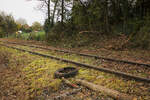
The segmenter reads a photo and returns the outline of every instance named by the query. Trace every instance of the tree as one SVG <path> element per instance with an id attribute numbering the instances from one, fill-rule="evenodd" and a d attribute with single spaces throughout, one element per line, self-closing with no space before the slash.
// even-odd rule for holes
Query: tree
<path id="1" fill-rule="evenodd" d="M 27 24 L 21 26 L 20 30 L 27 33 L 32 32 L 32 28 Z"/>
<path id="2" fill-rule="evenodd" d="M 129 25 L 131 20 L 133 20 L 137 18 L 143 17 L 143 18 L 149 13 L 150 9 L 149 4 L 150 6 L 150 4 L 149 0 L 37 0 L 41 2 L 42 2 L 40 7 L 46 8 L 46 12 L 47 16 L 45 23 L 46 28 L 43 28 L 47 30 L 46 33 L 50 31 L 56 24 L 54 24 L 58 22 L 58 21 L 62 22 L 60 23 L 65 26 L 66 23 L 70 23 L 74 24 L 73 26 L 78 28 L 78 30 L 92 30 L 101 31 L 105 33 L 110 33 L 114 27 L 119 27 L 122 33 L 127 33 L 129 29 Z"/>
<path id="3" fill-rule="evenodd" d="M 4 28 L 3 30 L 4 22 L 3 18 L 0 14 L 0 37 L 3 37 L 4 35 Z"/>
<path id="4" fill-rule="evenodd" d="M 59 0 L 55 0 L 54 3 L 54 8 L 52 16 L 52 28 L 54 25 L 55 14 L 57 6 Z"/>
<path id="5" fill-rule="evenodd" d="M 16 23 L 19 24 L 23 25 L 27 24 L 27 21 L 25 19 L 21 18 L 20 17 L 17 21 L 16 19 Z"/>
<path id="6" fill-rule="evenodd" d="M 39 10 L 43 9 L 46 10 L 46 17 L 44 25 L 44 29 L 46 33 L 46 38 L 48 36 L 49 28 L 51 28 L 51 0 L 36 0 L 40 2 L 41 2 L 41 6 L 40 4 L 38 8 L 39 8 Z"/>
<path id="7" fill-rule="evenodd" d="M 22 26 L 22 25 L 18 23 L 16 23 L 17 25 L 17 30 L 20 30 Z"/>
<path id="8" fill-rule="evenodd" d="M 42 26 L 39 22 L 34 22 L 31 27 L 33 27 L 31 28 L 35 31 L 39 31 L 42 30 L 43 27 Z"/>
<path id="9" fill-rule="evenodd" d="M 61 21 L 63 27 L 64 14 L 64 0 L 62 0 L 61 9 Z"/>
<path id="10" fill-rule="evenodd" d="M 5 36 L 9 36 L 8 35 L 13 33 L 17 31 L 17 24 L 16 24 L 14 19 L 12 15 L 9 15 L 3 12 L 1 13 L 0 14 L 0 29 L 1 37 Z"/>

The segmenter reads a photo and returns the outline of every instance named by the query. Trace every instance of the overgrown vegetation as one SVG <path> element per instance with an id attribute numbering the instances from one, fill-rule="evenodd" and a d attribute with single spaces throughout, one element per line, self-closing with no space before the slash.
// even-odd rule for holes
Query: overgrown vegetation
<path id="1" fill-rule="evenodd" d="M 54 71 L 67 65 L 63 64 L 58 64 L 56 61 L 42 58 L 34 56 L 29 55 L 31 54 L 26 53 L 22 53 L 18 51 L 10 49 L 4 48 L 6 47 L 1 47 L 0 50 L 1 51 L 0 56 L 1 54 L 0 60 L 2 60 L 4 61 L 0 63 L 2 64 L 6 64 L 8 65 L 4 65 L 5 71 L 3 68 L 5 75 L 1 77 L 0 84 L 1 82 L 0 90 L 4 90 L 0 92 L 0 99 L 4 98 L 5 99 L 9 99 L 7 98 L 13 99 L 11 98 L 17 99 L 21 99 L 25 100 L 34 99 L 36 98 L 36 96 L 42 95 L 43 91 L 47 88 L 49 92 L 53 92 L 57 90 L 58 90 L 60 82 L 62 82 L 58 79 L 54 79 L 53 77 Z M 6 94 L 10 94 L 9 97 L 4 95 Z"/>
<path id="2" fill-rule="evenodd" d="M 149 34 L 150 34 L 148 30 L 149 26 L 148 24 L 149 22 L 149 10 L 150 10 L 149 6 L 150 2 L 147 0 L 76 0 L 78 1 L 72 0 L 61 0 L 63 1 L 55 0 L 40 0 L 46 9 L 48 14 L 45 22 L 45 26 L 44 28 L 46 33 L 47 41 L 56 43 L 56 42 L 60 43 L 64 43 L 66 42 L 78 45 L 75 41 L 77 41 L 80 34 L 84 34 L 81 41 L 78 42 L 86 41 L 88 42 L 87 44 L 91 43 L 94 39 L 95 41 L 104 36 L 108 37 L 117 38 L 122 34 L 126 36 L 126 38 L 122 40 L 122 45 L 118 48 L 123 47 L 127 47 L 125 48 L 134 47 L 148 49 L 150 44 L 149 39 Z M 53 4 L 53 8 L 49 8 L 50 4 Z M 53 19 L 56 19 L 55 24 L 53 23 Z M 86 40 L 87 38 L 84 37 L 90 37 Z M 91 39 L 91 35 L 93 36 Z"/>
<path id="3" fill-rule="evenodd" d="M 50 59 L 40 57 L 31 55 L 25 52 L 25 53 L 15 50 L 6 48 L 4 47 L 0 47 L 0 52 L 1 50 L 0 57 L 0 64 L 4 64 L 3 68 L 1 65 L 0 70 L 0 79 L 1 77 L 0 84 L 0 90 L 4 90 L 0 92 L 0 99 L 19 99 L 27 100 L 40 99 L 44 100 L 44 94 L 46 90 L 49 94 L 58 90 L 60 86 L 61 80 L 57 79 L 54 79 L 53 76 L 54 72 L 58 69 L 67 66 L 75 66 L 70 64 L 65 64 L 61 62 Z M 78 74 L 75 78 L 83 79 L 94 83 L 100 85 L 113 89 L 120 91 L 120 92 L 138 96 L 139 100 L 148 100 L 150 99 L 149 92 L 149 85 L 145 83 L 141 82 L 137 82 L 130 80 L 125 80 L 121 78 L 115 76 L 111 74 L 107 74 L 102 72 L 90 69 L 80 68 Z M 73 80 L 71 81 L 74 82 L 73 78 L 69 80 Z"/>
<path id="4" fill-rule="evenodd" d="M 11 15 L 1 14 L 0 17 L 1 24 L 0 25 L 0 37 L 6 36 L 20 30 L 26 33 L 33 33 L 36 31 L 42 31 L 44 28 L 45 34 L 37 35 L 33 34 L 24 36 L 30 36 L 24 39 L 37 40 L 45 40 L 50 43 L 56 45 L 61 45 L 69 47 L 78 47 L 95 44 L 95 42 L 101 42 L 101 40 L 107 40 L 112 39 L 116 40 L 112 45 L 112 49 L 121 50 L 125 48 L 135 48 L 150 49 L 150 40 L 149 42 L 150 34 L 149 29 L 150 17 L 149 13 L 150 9 L 150 4 L 149 0 L 36 0 L 42 3 L 38 8 L 45 10 L 47 18 L 45 20 L 44 27 L 38 22 L 34 22 L 32 26 L 28 25 L 25 20 L 19 20 L 15 22 Z M 22 38 L 22 35 L 17 37 Z M 118 38 L 120 38 L 118 43 Z"/>
<path id="5" fill-rule="evenodd" d="M 39 35 L 34 36 L 31 36 L 31 41 L 32 39 L 32 37 L 36 40 L 46 40 L 43 37 L 45 36 L 41 36 L 41 33 L 44 34 L 40 31 L 43 31 L 43 27 L 39 22 L 35 22 L 31 25 L 33 26 L 29 26 L 26 21 L 25 19 L 19 19 L 16 21 L 11 14 L 7 14 L 4 12 L 0 12 L 0 38 L 7 37 L 19 37 L 24 39 L 24 36 L 26 37 L 28 35 L 26 34 L 27 35 L 23 34 L 21 37 L 21 33 L 31 33 L 31 32 L 33 33 L 37 32 L 36 33 L 38 32 Z M 26 39 L 28 38 L 25 38 Z"/>
<path id="6" fill-rule="evenodd" d="M 9 35 L 9 38 L 17 38 L 25 40 L 34 40 L 41 41 L 45 41 L 45 32 L 43 31 L 40 31 L 36 32 L 26 33 L 24 32 L 20 34 L 15 34 Z"/>
<path id="7" fill-rule="evenodd" d="M 58 52 L 45 50 L 37 48 L 36 49 L 34 48 L 23 46 L 18 46 L 16 47 L 31 51 L 35 51 L 39 53 L 49 55 L 53 55 L 53 56 L 65 59 L 67 59 L 78 62 L 82 63 L 86 63 L 87 64 L 101 67 L 106 68 L 113 70 L 117 70 L 123 72 L 130 73 L 130 74 L 142 77 L 146 77 L 149 78 L 149 74 L 150 70 L 149 69 L 142 67 L 144 68 L 137 68 L 137 66 L 133 65 L 128 65 L 124 64 L 124 65 L 113 62 L 106 61 L 102 61 L 99 59 L 97 59 L 89 57 L 85 57 L 74 54 L 66 54 Z M 126 57 L 122 58 L 125 59 L 125 58 Z M 137 53 L 136 54 L 137 56 Z"/>
<path id="8" fill-rule="evenodd" d="M 17 24 L 16 24 L 14 19 L 12 15 L 5 14 L 4 12 L 0 12 L 0 39 L 2 37 L 9 36 L 7 35 L 12 34 L 16 32 L 17 30 Z"/>

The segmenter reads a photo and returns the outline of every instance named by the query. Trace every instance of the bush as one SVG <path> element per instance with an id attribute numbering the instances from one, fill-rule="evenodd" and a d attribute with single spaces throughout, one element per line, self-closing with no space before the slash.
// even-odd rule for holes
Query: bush
<path id="1" fill-rule="evenodd" d="M 45 32 L 43 31 L 38 32 L 27 33 L 15 34 L 9 35 L 9 38 L 18 38 L 26 40 L 34 40 L 41 41 L 45 41 Z"/>
<path id="2" fill-rule="evenodd" d="M 74 41 L 76 37 L 76 32 L 77 34 L 76 30 L 71 29 L 73 28 L 73 26 L 70 22 L 66 23 L 63 24 L 63 26 L 61 22 L 58 22 L 54 25 L 56 26 L 53 26 L 47 34 L 47 41 L 52 44 L 54 45 L 58 44 L 56 45 L 62 44 L 60 45 L 65 45 L 66 44 L 72 46 L 69 44 L 73 44 L 70 42 L 74 42 Z"/>
<path id="3" fill-rule="evenodd" d="M 43 31 L 39 31 L 41 32 L 36 32 L 30 33 L 29 38 L 28 36 L 28 40 L 32 40 L 43 41 L 45 40 L 45 32 Z"/>
<path id="4" fill-rule="evenodd" d="M 1 27 L 0 28 L 0 38 L 4 37 L 4 34 L 2 33 L 4 33 Z"/>
<path id="5" fill-rule="evenodd" d="M 146 18 L 144 21 L 144 24 L 143 25 L 135 35 L 134 33 L 131 39 L 131 41 L 134 47 L 138 47 L 144 49 L 150 49 L 149 46 L 150 48 L 150 18 Z"/>

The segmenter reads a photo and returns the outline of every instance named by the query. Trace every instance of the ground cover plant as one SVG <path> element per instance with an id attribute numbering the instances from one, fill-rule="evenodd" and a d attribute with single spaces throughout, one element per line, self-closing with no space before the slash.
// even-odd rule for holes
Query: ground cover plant
<path id="1" fill-rule="evenodd" d="M 0 92 L 1 98 L 2 99 L 9 99 L 7 98 L 14 99 L 20 99 L 27 100 L 35 98 L 36 96 L 41 94 L 44 89 L 45 88 L 49 88 L 51 92 L 52 91 L 56 91 L 58 89 L 60 82 L 60 80 L 58 79 L 54 79 L 53 76 L 54 71 L 58 68 L 64 67 L 66 65 L 64 64 L 57 64 L 56 61 L 49 61 L 48 59 L 40 58 L 36 56 L 31 56 L 30 54 L 26 53 L 22 53 L 18 51 L 10 49 L 3 47 L 0 48 L 1 54 L 0 52 L 1 58 L 1 60 L 5 60 L 0 62 L 5 65 L 0 67 L 4 68 L 3 69 L 1 73 L 1 85 L 0 90 L 4 90 Z M 51 67 L 52 66 L 54 67 Z M 5 95 L 6 94 L 8 95 Z"/>
<path id="2" fill-rule="evenodd" d="M 0 47 L 0 51 L 1 51 L 0 55 L 1 59 L 0 61 L 2 66 L 1 67 L 2 71 L 0 72 L 1 76 L 0 87 L 3 91 L 0 92 L 1 98 L 4 99 L 8 99 L 8 98 L 29 100 L 30 99 L 34 99 L 37 97 L 44 98 L 43 91 L 47 90 L 49 94 L 54 93 L 60 89 L 61 80 L 59 79 L 54 79 L 53 77 L 53 73 L 59 68 L 61 68 L 67 66 L 75 66 L 75 65 L 68 64 L 53 60 L 36 56 L 31 55 L 31 54 L 22 52 L 4 47 Z M 125 93 L 136 96 L 141 100 L 147 100 L 150 98 L 149 95 L 149 90 L 150 86 L 147 84 L 140 82 L 138 82 L 117 77 L 114 75 L 101 72 L 90 69 L 81 68 L 77 66 L 79 69 L 79 74 L 74 78 L 79 79 L 84 79 L 88 81 L 92 82 L 96 84 L 105 86 L 119 91 L 123 93 Z M 69 79 L 74 83 L 75 83 L 74 79 Z M 103 97 L 103 93 L 98 94 Z M 145 92 L 140 92 L 143 91 Z"/>

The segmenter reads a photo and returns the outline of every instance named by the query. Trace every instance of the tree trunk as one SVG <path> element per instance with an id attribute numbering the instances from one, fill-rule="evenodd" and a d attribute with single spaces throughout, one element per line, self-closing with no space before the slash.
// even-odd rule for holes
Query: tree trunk
<path id="1" fill-rule="evenodd" d="M 60 15 L 61 10 L 60 9 L 57 11 L 57 15 L 56 22 L 58 22 Z"/>
<path id="2" fill-rule="evenodd" d="M 141 7 L 141 19 L 143 19 L 144 13 L 144 0 L 142 0 Z"/>
<path id="3" fill-rule="evenodd" d="M 130 96 L 129 96 L 126 94 L 121 93 L 117 91 L 109 89 L 103 86 L 96 85 L 92 83 L 88 82 L 84 80 L 77 79 L 76 81 L 77 83 L 82 85 L 90 89 L 95 91 L 104 93 L 113 98 L 117 100 L 137 100 L 137 98 Z"/>
<path id="4" fill-rule="evenodd" d="M 47 5 L 47 16 L 48 20 L 47 18 L 48 24 L 47 29 L 48 27 L 49 28 L 50 24 L 50 0 L 48 0 Z M 48 37 L 48 33 L 46 31 L 46 40 Z M 49 29 L 48 29 L 48 30 L 49 30 Z"/>
<path id="5" fill-rule="evenodd" d="M 128 1 L 124 1 L 123 4 L 123 8 L 124 10 L 123 11 L 124 15 L 123 13 L 124 17 L 123 28 L 123 30 L 126 34 L 127 30 L 128 22 L 127 24 L 128 18 L 128 14 L 129 10 L 128 12 L 129 8 L 128 10 L 129 6 Z"/>
<path id="6" fill-rule="evenodd" d="M 56 9 L 58 2 L 58 0 L 56 0 L 53 12 L 52 19 L 52 28 L 54 24 L 55 15 Z"/>
<path id="7" fill-rule="evenodd" d="M 48 0 L 47 8 L 48 7 L 47 9 L 48 11 L 48 22 L 50 25 L 50 0 Z"/>
<path id="8" fill-rule="evenodd" d="M 106 0 L 105 3 L 105 32 L 108 33 L 109 31 L 109 23 L 108 18 L 109 20 L 108 15 L 108 0 Z"/>
<path id="9" fill-rule="evenodd" d="M 64 14 L 64 0 L 62 0 L 62 6 L 61 4 L 62 8 L 61 11 L 62 9 L 61 16 L 61 22 L 63 26 Z"/>

